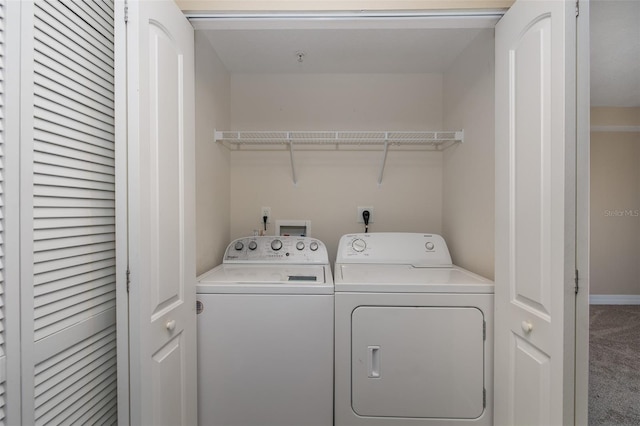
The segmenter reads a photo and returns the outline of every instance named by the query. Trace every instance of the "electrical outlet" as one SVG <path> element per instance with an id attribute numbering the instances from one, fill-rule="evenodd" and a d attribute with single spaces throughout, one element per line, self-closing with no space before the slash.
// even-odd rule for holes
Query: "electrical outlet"
<path id="1" fill-rule="evenodd" d="M 262 223 L 264 215 L 265 216 L 267 216 L 267 223 L 272 223 L 270 222 L 271 216 L 271 208 L 269 207 L 261 207 L 260 223 L 261 221 Z"/>
<path id="2" fill-rule="evenodd" d="M 369 221 L 370 224 L 374 222 L 373 206 L 358 206 L 357 209 L 357 223 L 364 223 L 364 220 L 362 214 L 365 210 L 369 211 L 370 216 Z"/>

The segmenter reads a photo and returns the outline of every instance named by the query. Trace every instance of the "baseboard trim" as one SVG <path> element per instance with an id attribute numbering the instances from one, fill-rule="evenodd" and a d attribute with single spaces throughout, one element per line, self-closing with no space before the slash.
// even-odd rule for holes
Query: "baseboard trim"
<path id="1" fill-rule="evenodd" d="M 589 303 L 593 305 L 640 305 L 640 295 L 589 295 Z"/>
<path id="2" fill-rule="evenodd" d="M 591 132 L 640 132 L 640 126 L 632 126 L 610 125 L 603 125 L 597 126 L 597 125 L 590 128 Z"/>

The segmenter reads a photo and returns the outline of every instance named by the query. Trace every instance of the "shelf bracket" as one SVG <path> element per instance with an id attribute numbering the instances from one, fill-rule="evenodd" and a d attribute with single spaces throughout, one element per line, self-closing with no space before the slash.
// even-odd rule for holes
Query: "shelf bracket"
<path id="1" fill-rule="evenodd" d="M 385 132 L 384 148 L 378 180 L 379 187 L 382 183 L 384 170 L 386 162 L 388 150 L 388 133 Z"/>
<path id="2" fill-rule="evenodd" d="M 290 156 L 292 174 L 292 178 L 294 186 L 297 185 L 297 177 L 295 164 L 294 149 L 294 145 L 292 141 L 291 142 L 290 134 L 291 133 L 287 132 L 287 142 L 289 146 Z"/>

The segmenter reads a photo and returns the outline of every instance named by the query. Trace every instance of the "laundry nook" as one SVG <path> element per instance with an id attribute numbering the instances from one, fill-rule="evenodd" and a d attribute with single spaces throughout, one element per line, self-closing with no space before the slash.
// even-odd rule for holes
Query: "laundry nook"
<path id="1" fill-rule="evenodd" d="M 582 425 L 588 423 L 590 181 L 589 38 L 590 1 L 582 0 L 259 0 L 0 0 L 0 424 L 89 424 L 239 426 L 411 426 Z M 637 208 L 602 204 L 619 220 L 636 220 Z M 601 121 L 604 154 L 611 122 Z M 635 132 L 638 126 L 617 123 L 618 131 Z"/>

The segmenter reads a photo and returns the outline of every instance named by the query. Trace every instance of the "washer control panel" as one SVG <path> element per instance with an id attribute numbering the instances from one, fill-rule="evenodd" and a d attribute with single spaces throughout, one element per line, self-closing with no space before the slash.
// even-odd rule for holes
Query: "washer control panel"
<path id="1" fill-rule="evenodd" d="M 299 264 L 328 264 L 328 254 L 325 245 L 319 240 L 308 237 L 284 236 L 258 236 L 254 237 L 246 237 L 234 240 L 228 246 L 225 252 L 223 263 L 276 263 Z"/>
<path id="2" fill-rule="evenodd" d="M 431 266 L 451 266 L 452 262 L 448 248 L 445 241 L 440 235 L 434 234 L 406 233 L 366 233 L 364 234 L 347 234 L 340 239 L 337 256 L 336 263 L 367 263 L 390 264 L 409 264 L 420 267 Z"/>

